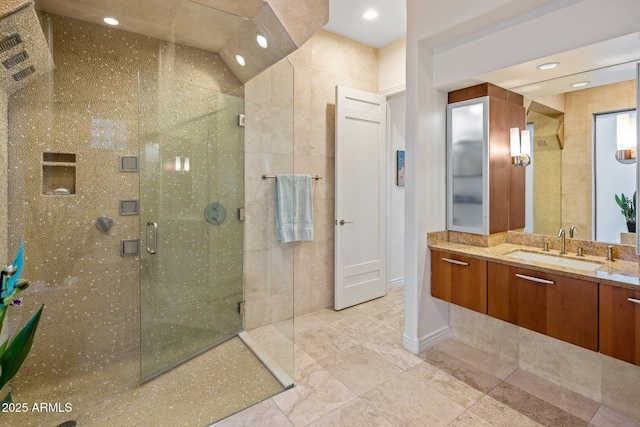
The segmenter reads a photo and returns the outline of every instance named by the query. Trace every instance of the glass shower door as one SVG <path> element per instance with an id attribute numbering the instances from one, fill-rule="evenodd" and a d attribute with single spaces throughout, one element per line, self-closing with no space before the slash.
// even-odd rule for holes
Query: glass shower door
<path id="1" fill-rule="evenodd" d="M 149 379 L 237 334 L 244 327 L 238 304 L 243 300 L 243 224 L 236 213 L 243 205 L 243 128 L 238 125 L 238 116 L 243 110 L 243 99 L 186 83 L 147 73 L 139 73 L 140 206 L 141 379 Z"/>

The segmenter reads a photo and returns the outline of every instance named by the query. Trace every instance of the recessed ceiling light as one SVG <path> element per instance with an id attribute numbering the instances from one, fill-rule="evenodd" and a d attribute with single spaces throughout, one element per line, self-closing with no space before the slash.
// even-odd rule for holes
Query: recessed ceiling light
<path id="1" fill-rule="evenodd" d="M 580 81 L 582 82 L 577 82 L 572 84 L 571 86 L 574 87 L 582 87 L 587 85 L 591 82 L 587 81 Z"/>
<path id="2" fill-rule="evenodd" d="M 247 65 L 246 64 L 245 58 L 238 54 L 237 54 L 235 58 L 239 65 L 243 66 Z"/>
<path id="3" fill-rule="evenodd" d="M 367 10 L 363 15 L 364 19 L 371 20 L 376 18 L 377 16 L 378 18 L 378 12 L 374 10 Z"/>
<path id="4" fill-rule="evenodd" d="M 258 34 L 256 38 L 257 42 L 262 48 L 266 48 L 268 47 L 268 43 L 266 38 L 263 35 L 259 34 Z"/>
<path id="5" fill-rule="evenodd" d="M 120 23 L 119 22 L 117 19 L 109 17 L 105 17 L 103 20 L 106 24 L 114 26 L 116 26 Z"/>
<path id="6" fill-rule="evenodd" d="M 542 64 L 536 67 L 539 69 L 542 70 L 547 70 L 555 68 L 561 64 L 558 62 L 552 62 L 548 63 Z"/>

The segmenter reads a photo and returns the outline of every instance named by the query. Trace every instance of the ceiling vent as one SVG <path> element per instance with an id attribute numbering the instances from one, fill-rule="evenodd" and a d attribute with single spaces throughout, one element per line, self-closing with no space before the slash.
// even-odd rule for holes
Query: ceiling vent
<path id="1" fill-rule="evenodd" d="M 23 62 L 28 58 L 28 54 L 23 49 L 23 51 L 9 58 L 2 62 L 2 63 L 6 69 L 9 69 Z"/>
<path id="2" fill-rule="evenodd" d="M 1 53 L 16 46 L 22 42 L 21 38 L 20 38 L 19 34 L 16 33 L 0 41 L 0 53 Z"/>

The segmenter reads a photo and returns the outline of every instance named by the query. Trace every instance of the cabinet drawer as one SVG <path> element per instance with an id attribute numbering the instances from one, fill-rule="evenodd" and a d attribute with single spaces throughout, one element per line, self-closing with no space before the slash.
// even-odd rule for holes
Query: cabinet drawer
<path id="1" fill-rule="evenodd" d="M 633 364 L 640 365 L 640 291 L 634 291 L 623 288 L 600 284 L 600 352 L 607 355 Z"/>
<path id="2" fill-rule="evenodd" d="M 450 254 L 437 251 L 431 251 L 431 292 L 432 296 L 475 311 L 485 314 L 487 313 L 487 262 L 485 261 L 459 255 Z"/>
<path id="3" fill-rule="evenodd" d="M 562 276 L 494 263 L 488 263 L 488 315 L 543 334 L 595 351 L 598 349 L 598 284 Z"/>

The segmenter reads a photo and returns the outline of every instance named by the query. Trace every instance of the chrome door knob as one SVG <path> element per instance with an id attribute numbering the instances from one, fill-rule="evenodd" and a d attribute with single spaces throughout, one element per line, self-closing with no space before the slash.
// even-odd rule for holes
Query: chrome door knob
<path id="1" fill-rule="evenodd" d="M 341 225 L 347 224 L 350 223 L 354 223 L 351 221 L 340 220 L 339 223 Z"/>

